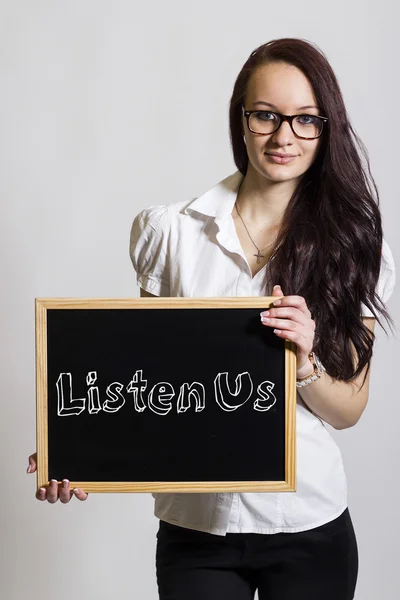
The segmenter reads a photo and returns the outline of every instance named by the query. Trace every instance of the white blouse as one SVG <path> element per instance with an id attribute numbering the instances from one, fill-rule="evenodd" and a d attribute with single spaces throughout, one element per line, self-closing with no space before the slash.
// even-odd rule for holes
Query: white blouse
<path id="1" fill-rule="evenodd" d="M 274 283 L 266 280 L 266 265 L 253 277 L 235 229 L 232 213 L 242 175 L 237 170 L 194 200 L 178 202 L 168 205 L 153 205 L 141 211 L 133 221 L 130 243 L 130 254 L 139 287 L 157 296 L 169 297 L 250 296 L 271 296 Z M 313 528 L 335 519 L 347 508 L 347 487 L 341 452 L 322 420 L 307 411 L 297 391 L 296 418 L 297 448 L 297 492 L 233 493 L 155 493 L 155 516 L 170 523 L 222 536 L 229 532 L 248 532 L 259 533 L 298 532 Z M 381 268 L 377 289 L 380 298 L 386 303 L 392 293 L 395 283 L 395 267 L 393 257 L 388 244 L 383 241 Z M 362 313 L 365 317 L 374 315 L 362 304 Z"/>

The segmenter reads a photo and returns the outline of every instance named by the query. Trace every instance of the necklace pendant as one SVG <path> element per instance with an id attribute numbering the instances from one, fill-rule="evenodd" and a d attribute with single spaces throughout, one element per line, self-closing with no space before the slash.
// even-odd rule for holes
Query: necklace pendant
<path id="1" fill-rule="evenodd" d="M 257 257 L 257 264 L 261 263 L 260 262 L 260 259 L 264 257 L 265 256 L 261 254 L 259 250 L 258 249 L 258 253 L 253 255 Z"/>

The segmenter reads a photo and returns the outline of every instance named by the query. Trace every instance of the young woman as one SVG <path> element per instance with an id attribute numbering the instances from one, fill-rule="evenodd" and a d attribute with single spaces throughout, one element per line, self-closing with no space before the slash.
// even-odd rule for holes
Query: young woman
<path id="1" fill-rule="evenodd" d="M 367 404 L 375 320 L 383 327 L 378 312 L 392 322 L 384 306 L 395 287 L 395 269 L 392 254 L 383 238 L 378 192 L 370 171 L 367 153 L 349 121 L 337 79 L 321 50 L 304 40 L 287 38 L 271 41 L 252 52 L 236 79 L 230 104 L 230 137 L 237 170 L 198 198 L 168 205 L 154 205 L 139 212 L 132 225 L 130 252 L 142 296 L 276 296 L 275 308 L 263 313 L 263 323 L 279 337 L 294 341 L 297 347 L 297 492 L 283 493 L 155 494 L 155 515 L 160 519 L 156 556 L 157 578 L 161 600 L 220 600 L 251 600 L 258 589 L 259 600 L 352 600 L 358 572 L 357 544 L 347 504 L 346 479 L 340 452 L 324 423 L 341 430 L 356 424 Z M 68 480 L 58 491 L 56 481 L 37 496 L 42 500 L 68 502 L 71 496 Z M 355 143 L 361 147 L 368 167 L 370 184 Z M 36 469 L 35 456 L 30 457 L 30 472 Z M 75 495 L 83 501 L 88 496 L 80 489 Z"/>

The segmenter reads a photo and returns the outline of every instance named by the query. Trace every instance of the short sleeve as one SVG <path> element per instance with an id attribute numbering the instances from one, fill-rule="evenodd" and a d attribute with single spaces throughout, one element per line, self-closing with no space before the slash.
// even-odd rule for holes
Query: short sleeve
<path id="1" fill-rule="evenodd" d="M 396 281 L 395 266 L 393 256 L 389 246 L 384 239 L 382 245 L 381 266 L 380 273 L 376 290 L 376 292 L 384 304 L 386 304 L 394 289 Z M 374 317 L 371 311 L 366 307 L 364 303 L 361 303 L 361 314 L 365 317 Z"/>
<path id="2" fill-rule="evenodd" d="M 144 209 L 136 216 L 131 227 L 130 242 L 130 256 L 136 275 L 137 284 L 146 291 L 157 296 L 166 297 L 170 296 L 170 288 L 167 255 L 167 246 L 169 227 L 168 209 L 166 205 L 155 205 Z"/>

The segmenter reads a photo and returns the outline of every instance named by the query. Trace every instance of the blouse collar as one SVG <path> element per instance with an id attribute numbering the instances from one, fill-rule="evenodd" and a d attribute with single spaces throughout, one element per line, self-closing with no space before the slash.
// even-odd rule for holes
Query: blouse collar
<path id="1" fill-rule="evenodd" d="M 195 199 L 182 211 L 187 214 L 191 211 L 195 211 L 208 216 L 214 217 L 218 220 L 222 221 L 231 215 L 237 195 L 239 187 L 243 177 L 241 171 L 236 171 L 218 183 L 200 196 Z"/>
<path id="2" fill-rule="evenodd" d="M 218 183 L 213 187 L 190 203 L 183 212 L 189 215 L 191 211 L 195 211 L 201 214 L 213 217 L 218 229 L 216 236 L 219 243 L 229 251 L 240 255 L 250 270 L 238 237 L 236 231 L 232 215 L 234 204 L 236 200 L 239 187 L 243 177 L 240 171 L 236 171 Z"/>

